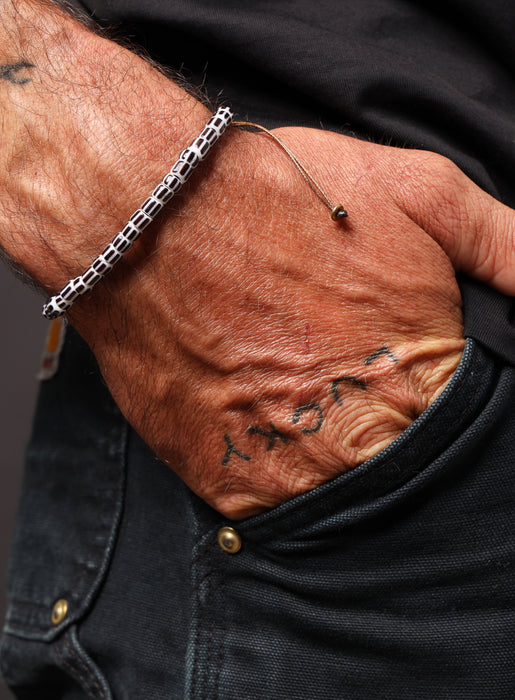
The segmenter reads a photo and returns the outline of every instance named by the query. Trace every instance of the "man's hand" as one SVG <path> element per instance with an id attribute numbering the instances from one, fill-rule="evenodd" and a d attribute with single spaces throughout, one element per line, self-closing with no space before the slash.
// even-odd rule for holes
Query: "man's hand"
<path id="1" fill-rule="evenodd" d="M 349 210 L 349 219 L 336 225 L 286 156 L 268 137 L 231 130 L 176 203 L 146 232 L 123 263 L 91 295 L 77 302 L 68 317 L 91 346 L 118 405 L 145 440 L 201 497 L 229 517 L 243 517 L 275 505 L 359 464 L 389 444 L 438 396 L 458 364 L 463 346 L 460 297 L 448 253 L 457 265 L 513 294 L 515 215 L 473 185 L 454 165 L 434 154 L 388 148 L 321 131 L 293 128 L 277 132 L 332 196 Z M 153 68 L 129 52 L 88 32 L 54 10 L 50 18 L 39 5 L 21 1 L 0 32 L 3 147 L 0 156 L 0 243 L 47 290 L 55 291 L 90 263 L 162 177 L 184 146 L 202 129 L 208 111 Z"/>

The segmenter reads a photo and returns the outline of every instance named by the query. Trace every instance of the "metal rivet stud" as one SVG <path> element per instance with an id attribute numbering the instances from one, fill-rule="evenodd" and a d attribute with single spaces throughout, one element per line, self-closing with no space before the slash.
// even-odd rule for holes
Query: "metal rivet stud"
<path id="1" fill-rule="evenodd" d="M 235 554 L 241 550 L 242 542 L 240 535 L 231 527 L 222 527 L 218 532 L 217 540 L 219 545 L 224 552 L 231 554 Z"/>
<path id="2" fill-rule="evenodd" d="M 59 599 L 55 604 L 53 608 L 51 618 L 53 624 L 57 626 L 64 620 L 67 615 L 68 611 L 68 602 L 63 599 Z"/>

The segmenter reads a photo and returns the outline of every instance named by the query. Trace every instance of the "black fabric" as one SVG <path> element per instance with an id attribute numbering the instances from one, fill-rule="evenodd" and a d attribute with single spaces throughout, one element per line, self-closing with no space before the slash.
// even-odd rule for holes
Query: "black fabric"
<path id="1" fill-rule="evenodd" d="M 191 82 L 205 84 L 209 94 L 232 105 L 244 117 L 272 126 L 299 124 L 324 128 L 392 144 L 433 150 L 452 159 L 480 186 L 505 203 L 515 208 L 515 192 L 512 182 L 515 165 L 515 55 L 512 48 L 515 29 L 515 7 L 505 0 L 406 1 L 292 0 L 240 0 L 237 4 L 228 0 L 149 0 L 89 0 L 80 3 L 100 20 L 132 38 L 165 64 L 181 70 Z M 513 364 L 513 299 L 501 305 L 477 282 L 468 282 L 466 292 L 465 332 Z"/>
<path id="2" fill-rule="evenodd" d="M 515 306 L 512 298 L 507 297 L 484 285 L 476 283 L 472 280 L 463 278 L 460 285 L 463 301 L 465 330 L 468 336 L 476 338 L 493 351 L 515 366 Z"/>
<path id="3" fill-rule="evenodd" d="M 509 409 L 515 393 L 515 371 L 468 340 L 460 365 L 445 391 L 399 438 L 371 460 L 313 490 L 260 515 L 232 524 L 244 543 L 238 555 L 225 554 L 217 545 L 217 531 L 228 522 L 194 495 L 125 425 L 110 398 L 87 346 L 71 331 L 64 346 L 60 371 L 42 387 L 36 427 L 32 440 L 10 571 L 8 617 L 0 649 L 1 670 L 19 700 L 318 700 L 508 700 L 515 698 L 515 539 L 513 535 L 515 416 Z M 51 623 L 53 601 L 64 596 L 70 601 L 70 615 L 56 628 Z"/>

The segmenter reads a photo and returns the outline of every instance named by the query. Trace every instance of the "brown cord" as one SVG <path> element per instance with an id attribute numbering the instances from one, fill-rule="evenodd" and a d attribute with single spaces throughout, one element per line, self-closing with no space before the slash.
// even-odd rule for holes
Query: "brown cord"
<path id="1" fill-rule="evenodd" d="M 270 136 L 282 149 L 289 157 L 304 179 L 315 194 L 330 210 L 333 221 L 339 221 L 349 215 L 341 204 L 334 204 L 320 185 L 308 171 L 291 150 L 272 132 L 266 128 L 258 124 L 244 121 L 233 121 L 233 126 L 254 128 Z"/>

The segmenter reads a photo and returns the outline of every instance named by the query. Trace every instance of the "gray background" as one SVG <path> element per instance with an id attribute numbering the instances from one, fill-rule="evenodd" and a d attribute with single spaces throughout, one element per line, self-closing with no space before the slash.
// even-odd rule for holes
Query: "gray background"
<path id="1" fill-rule="evenodd" d="M 2 447 L 0 456 L 0 616 L 3 624 L 5 609 L 5 580 L 9 543 L 21 478 L 24 447 L 28 438 L 38 383 L 36 379 L 46 331 L 47 323 L 39 314 L 43 299 L 12 276 L 4 264 L 0 262 L 0 435 Z M 12 696 L 0 682 L 0 700 L 12 700 Z"/>

